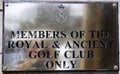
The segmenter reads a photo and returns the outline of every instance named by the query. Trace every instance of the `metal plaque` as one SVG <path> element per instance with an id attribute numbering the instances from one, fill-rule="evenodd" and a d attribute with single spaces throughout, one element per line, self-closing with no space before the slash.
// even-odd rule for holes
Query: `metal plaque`
<path id="1" fill-rule="evenodd" d="M 118 70 L 118 3 L 116 2 L 90 2 L 92 3 L 84 2 L 4 2 L 3 31 L 3 71 L 43 71 L 76 70 L 110 70 Z"/>

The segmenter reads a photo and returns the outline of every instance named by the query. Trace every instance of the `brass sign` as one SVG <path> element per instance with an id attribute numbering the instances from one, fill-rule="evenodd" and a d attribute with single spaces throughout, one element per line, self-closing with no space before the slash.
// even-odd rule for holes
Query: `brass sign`
<path id="1" fill-rule="evenodd" d="M 118 3 L 116 2 L 94 2 L 90 3 L 84 2 L 4 2 L 4 11 L 3 38 L 3 71 L 43 71 L 64 70 L 118 70 Z"/>

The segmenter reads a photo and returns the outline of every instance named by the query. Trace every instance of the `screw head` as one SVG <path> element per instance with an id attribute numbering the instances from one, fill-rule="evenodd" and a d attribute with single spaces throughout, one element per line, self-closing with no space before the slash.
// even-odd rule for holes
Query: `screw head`
<path id="1" fill-rule="evenodd" d="M 118 66 L 116 65 L 114 65 L 114 70 L 118 70 Z"/>
<path id="2" fill-rule="evenodd" d="M 112 7 L 116 7 L 116 4 L 115 3 L 111 4 L 114 6 Z"/>
<path id="3" fill-rule="evenodd" d="M 5 65 L 4 70 L 7 71 L 7 67 Z"/>

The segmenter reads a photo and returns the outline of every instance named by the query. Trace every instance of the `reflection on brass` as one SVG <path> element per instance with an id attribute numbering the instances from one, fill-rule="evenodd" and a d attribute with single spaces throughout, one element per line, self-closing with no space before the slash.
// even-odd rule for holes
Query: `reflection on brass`
<path id="1" fill-rule="evenodd" d="M 117 24 L 119 24 L 115 21 L 117 21 L 117 10 L 116 9 L 118 8 L 114 8 L 111 4 L 105 5 L 89 5 L 91 4 L 87 5 L 87 9 L 85 21 L 88 21 L 84 23 L 85 29 L 90 30 L 95 30 L 95 29 L 99 30 L 97 29 L 102 30 L 107 30 L 111 31 L 111 34 L 109 39 L 117 39 L 112 42 L 113 44 L 114 42 L 113 46 L 113 48 L 112 46 L 109 50 L 109 48 L 103 49 L 98 48 L 94 49 L 94 51 L 96 54 L 96 56 L 94 58 L 96 59 L 92 60 L 84 60 L 84 68 L 87 69 L 91 68 L 91 67 L 95 69 L 98 68 L 105 68 L 109 67 L 110 69 L 110 64 L 112 68 L 112 64 L 114 67 L 114 64 L 117 64 L 117 60 L 115 63 L 115 61 L 111 61 L 112 58 L 112 60 L 116 60 L 118 59 L 117 55 L 115 56 L 111 56 L 111 54 L 118 54 L 118 51 L 114 51 L 119 48 L 117 48 L 118 46 L 117 37 L 116 37 L 118 33 L 117 30 Z M 90 40 L 88 39 L 90 39 L 89 36 L 86 36 L 86 39 Z M 87 25 L 91 25 L 93 27 L 91 27 Z M 90 20 L 91 18 L 92 16 L 92 20 Z M 115 14 L 116 16 L 114 16 Z M 114 27 L 113 25 L 114 23 Z M 116 23 L 116 27 L 115 25 Z M 97 37 L 96 39 L 98 39 Z M 114 30 L 116 31 L 113 31 Z"/>
<path id="2" fill-rule="evenodd" d="M 39 2 L 23 2 L 19 3 L 14 2 L 12 3 L 7 2 L 4 7 L 4 31 L 3 37 L 4 41 L 3 46 L 4 44 L 3 59 L 3 66 L 5 66 L 3 70 L 4 71 L 43 71 L 64 70 L 118 70 L 118 14 L 118 10 L 117 12 L 118 5 L 116 2 L 100 3 L 80 3 L 74 2 L 66 3 L 47 2 L 43 3 Z"/>

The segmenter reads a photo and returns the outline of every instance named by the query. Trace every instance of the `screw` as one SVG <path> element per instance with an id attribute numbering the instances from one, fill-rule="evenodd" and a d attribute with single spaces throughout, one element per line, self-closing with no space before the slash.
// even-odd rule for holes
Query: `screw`
<path id="1" fill-rule="evenodd" d="M 7 7 L 10 5 L 6 4 L 6 8 Z"/>
<path id="2" fill-rule="evenodd" d="M 118 66 L 116 65 L 114 65 L 114 70 L 118 70 Z"/>
<path id="3" fill-rule="evenodd" d="M 5 65 L 4 70 L 7 71 L 7 67 Z"/>
<path id="4" fill-rule="evenodd" d="M 116 4 L 115 3 L 111 4 L 114 6 L 112 7 L 116 7 Z"/>

